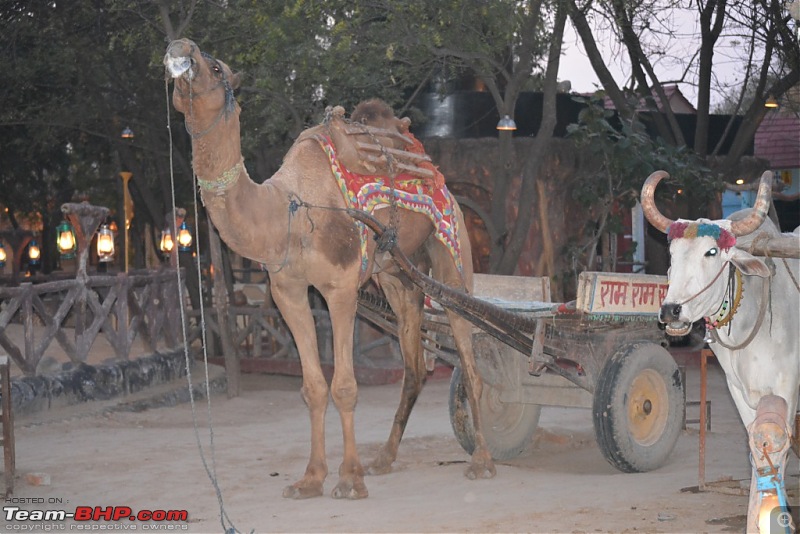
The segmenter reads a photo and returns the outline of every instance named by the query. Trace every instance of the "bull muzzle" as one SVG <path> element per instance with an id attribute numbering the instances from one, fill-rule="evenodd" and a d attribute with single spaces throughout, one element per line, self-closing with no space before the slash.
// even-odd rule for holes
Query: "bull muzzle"
<path id="1" fill-rule="evenodd" d="M 659 314 L 659 321 L 666 326 L 666 333 L 672 336 L 683 336 L 689 334 L 693 325 L 689 322 L 681 320 L 682 305 L 678 303 L 664 303 L 661 308 Z"/>

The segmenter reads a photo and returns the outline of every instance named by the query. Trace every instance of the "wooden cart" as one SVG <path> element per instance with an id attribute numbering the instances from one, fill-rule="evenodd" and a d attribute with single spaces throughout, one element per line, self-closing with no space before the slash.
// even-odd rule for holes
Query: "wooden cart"
<path id="1" fill-rule="evenodd" d="M 485 384 L 480 404 L 485 437 L 495 460 L 506 460 L 520 455 L 532 441 L 542 406 L 591 407 L 598 446 L 607 460 L 623 472 L 642 472 L 661 467 L 671 452 L 684 425 L 684 385 L 677 365 L 668 350 L 664 333 L 657 327 L 657 313 L 667 289 L 666 277 L 587 272 L 580 275 L 577 300 L 570 303 L 550 303 L 549 279 L 476 274 L 473 297 L 458 295 L 473 301 L 492 317 L 474 320 L 473 340 L 478 368 Z M 449 403 L 451 424 L 459 442 L 469 454 L 474 448 L 474 432 L 452 333 L 441 305 L 428 298 L 423 338 L 430 369 L 436 356 L 453 365 Z M 386 328 L 392 322 L 388 307 L 370 297 L 360 299 L 360 315 Z"/>

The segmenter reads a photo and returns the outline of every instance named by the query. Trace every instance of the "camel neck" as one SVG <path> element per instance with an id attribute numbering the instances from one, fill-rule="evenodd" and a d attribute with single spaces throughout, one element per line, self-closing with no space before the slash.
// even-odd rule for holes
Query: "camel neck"
<path id="1" fill-rule="evenodd" d="M 231 181 L 231 174 L 236 174 L 234 168 L 239 164 L 243 170 L 238 116 L 230 116 L 206 135 L 192 140 L 192 165 L 199 182 L 209 183 Z"/>

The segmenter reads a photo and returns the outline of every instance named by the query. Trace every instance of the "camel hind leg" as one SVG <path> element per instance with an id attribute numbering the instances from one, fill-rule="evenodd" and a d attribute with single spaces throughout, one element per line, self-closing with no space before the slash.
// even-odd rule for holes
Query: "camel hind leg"
<path id="1" fill-rule="evenodd" d="M 471 479 L 494 477 L 497 472 L 485 439 L 483 435 L 479 404 L 483 388 L 482 379 L 478 372 L 472 342 L 472 324 L 454 312 L 446 310 L 448 318 L 459 355 L 466 393 L 470 406 L 475 434 L 475 446 L 469 467 L 465 471 L 465 476 Z M 472 260 L 468 239 L 461 242 L 462 251 L 463 273 L 458 271 L 449 251 L 437 239 L 431 238 L 428 242 L 428 249 L 432 264 L 432 273 L 434 278 L 452 287 L 472 292 Z M 462 218 L 461 229 L 465 228 Z"/>
<path id="2" fill-rule="evenodd" d="M 427 377 L 422 350 L 421 337 L 423 294 L 418 288 L 393 276 L 383 273 L 378 276 L 383 290 L 397 318 L 400 347 L 404 362 L 404 372 L 400 403 L 396 412 L 388 440 L 381 449 L 378 455 L 368 467 L 368 473 L 374 475 L 390 473 L 392 464 L 396 459 L 399 446 L 410 414 Z"/>

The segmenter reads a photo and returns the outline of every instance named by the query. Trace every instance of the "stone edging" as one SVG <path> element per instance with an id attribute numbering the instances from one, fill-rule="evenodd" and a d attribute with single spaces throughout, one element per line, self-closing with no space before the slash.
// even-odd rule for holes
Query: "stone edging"
<path id="1" fill-rule="evenodd" d="M 186 376 L 185 353 L 180 349 L 169 353 L 158 353 L 134 359 L 95 366 L 80 364 L 72 369 L 55 374 L 30 377 L 17 377 L 12 380 L 12 404 L 15 415 L 22 415 L 94 401 L 105 401 L 125 397 L 142 391 L 150 387 L 171 382 Z M 188 400 L 188 389 L 184 383 L 185 396 L 175 392 L 168 396 L 176 398 L 166 404 Z M 220 383 L 213 384 L 214 390 L 225 389 L 224 375 Z"/>

